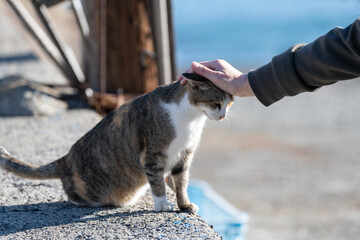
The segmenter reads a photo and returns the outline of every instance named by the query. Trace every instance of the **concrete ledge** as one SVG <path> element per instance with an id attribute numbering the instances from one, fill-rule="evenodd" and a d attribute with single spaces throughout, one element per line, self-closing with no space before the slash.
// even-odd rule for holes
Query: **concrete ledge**
<path id="1" fill-rule="evenodd" d="M 78 207 L 66 202 L 66 198 L 59 180 L 49 180 L 43 181 L 22 179 L 0 169 L 0 239 L 222 239 L 219 235 L 206 223 L 198 216 L 177 211 L 173 212 L 157 213 L 153 211 L 153 203 L 149 192 L 135 206 L 124 208 L 94 208 Z M 28 117 L 0 118 L 0 144 L 16 157 L 26 162 L 37 164 L 42 164 L 50 162 L 66 154 L 73 143 L 97 123 L 101 119 L 93 110 L 78 110 L 66 111 L 51 117 Z M 169 199 L 175 204 L 175 195 L 168 190 Z"/>
<path id="2" fill-rule="evenodd" d="M 67 202 L 52 202 L 16 205 L 0 206 L 0 238 L 3 239 L 221 239 L 221 237 L 207 224 L 198 216 L 180 212 L 173 212 L 157 213 L 152 210 L 152 203 L 150 194 L 147 194 L 139 203 L 132 207 L 126 208 L 93 208 L 77 207 Z"/>

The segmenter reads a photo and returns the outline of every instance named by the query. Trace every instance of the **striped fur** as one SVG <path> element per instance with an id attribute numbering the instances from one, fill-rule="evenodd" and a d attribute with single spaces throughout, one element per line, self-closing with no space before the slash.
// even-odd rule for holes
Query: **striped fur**
<path id="1" fill-rule="evenodd" d="M 150 185 L 154 200 L 154 206 L 156 211 L 171 211 L 174 207 L 166 200 L 164 176 L 169 172 L 168 183 L 176 193 L 179 209 L 195 213 L 199 208 L 190 202 L 186 192 L 188 182 L 190 163 L 199 141 L 206 117 L 215 120 L 221 120 L 224 116 L 233 97 L 219 89 L 209 82 L 190 81 L 190 84 L 183 86 L 176 82 L 166 86 L 161 86 L 153 91 L 127 103 L 109 114 L 72 146 L 68 154 L 58 160 L 43 166 L 36 166 L 24 163 L 14 158 L 2 148 L 0 148 L 0 166 L 6 170 L 23 177 L 37 179 L 60 178 L 64 189 L 70 201 L 78 205 L 95 206 L 125 206 L 134 203 L 141 194 L 146 186 Z"/>

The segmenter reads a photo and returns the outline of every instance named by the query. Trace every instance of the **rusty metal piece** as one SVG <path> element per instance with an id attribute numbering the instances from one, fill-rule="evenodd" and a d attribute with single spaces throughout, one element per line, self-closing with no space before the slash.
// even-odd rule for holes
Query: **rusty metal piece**
<path id="1" fill-rule="evenodd" d="M 142 94 L 127 93 L 123 93 L 123 89 L 118 89 L 118 90 L 117 94 L 94 92 L 90 89 L 86 89 L 85 92 L 87 96 L 89 104 L 95 108 L 96 112 L 97 112 L 102 115 L 104 115 L 119 107 L 128 101 L 133 99 L 141 95 Z"/>

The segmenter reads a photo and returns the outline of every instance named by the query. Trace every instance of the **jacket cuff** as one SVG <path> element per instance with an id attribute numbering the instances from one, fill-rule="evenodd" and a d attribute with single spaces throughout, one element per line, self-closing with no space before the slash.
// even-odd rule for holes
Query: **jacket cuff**
<path id="1" fill-rule="evenodd" d="M 263 66 L 258 69 L 253 71 L 248 74 L 249 83 L 254 93 L 258 99 L 263 105 L 268 106 L 286 96 L 293 96 L 302 92 L 308 91 L 312 91 L 316 88 L 306 85 L 304 81 L 300 77 L 296 71 L 294 63 L 294 53 L 306 44 L 297 44 L 283 53 L 279 55 L 274 57 L 271 62 Z"/>

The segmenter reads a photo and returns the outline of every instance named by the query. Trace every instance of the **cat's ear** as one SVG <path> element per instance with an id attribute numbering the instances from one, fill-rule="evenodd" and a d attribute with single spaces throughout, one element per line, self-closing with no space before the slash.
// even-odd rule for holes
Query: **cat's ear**
<path id="1" fill-rule="evenodd" d="M 183 76 L 189 80 L 199 81 L 202 82 L 206 82 L 211 81 L 206 78 L 198 74 L 194 73 L 182 73 Z"/>
<path id="2" fill-rule="evenodd" d="M 183 73 L 182 75 L 187 79 L 191 87 L 200 89 L 201 90 L 206 90 L 210 87 L 209 84 L 211 81 L 204 77 L 195 73 Z"/>
<path id="3" fill-rule="evenodd" d="M 188 84 L 189 82 L 190 86 L 196 89 L 198 89 L 204 91 L 209 89 L 210 88 L 209 84 L 204 82 L 198 81 L 196 81 L 188 79 Z"/>

